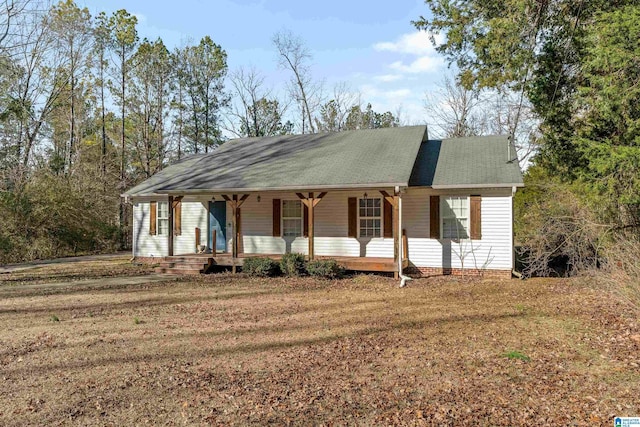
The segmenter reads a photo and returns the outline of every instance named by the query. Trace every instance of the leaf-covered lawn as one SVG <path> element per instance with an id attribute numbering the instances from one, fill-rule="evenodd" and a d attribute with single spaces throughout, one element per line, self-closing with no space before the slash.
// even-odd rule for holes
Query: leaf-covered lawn
<path id="1" fill-rule="evenodd" d="M 323 282 L 310 279 L 250 279 L 225 274 L 109 289 L 74 289 L 45 296 L 39 290 L 26 288 L 0 297 L 0 425 L 130 425 L 150 423 L 156 425 L 294 424 L 427 425 L 612 425 L 613 415 L 640 415 L 640 333 L 637 319 L 622 313 L 612 296 L 578 280 L 497 281 L 493 280 L 427 279 L 412 281 L 409 288 L 397 289 L 397 281 L 375 276 L 360 276 L 335 282 Z"/>
<path id="2" fill-rule="evenodd" d="M 0 273 L 0 286 L 5 285 L 32 285 L 54 283 L 71 283 L 84 280 L 114 277 L 135 276 L 149 274 L 154 270 L 150 264 L 131 264 L 129 255 L 120 257 L 96 261 L 86 261 L 55 264 L 45 264 L 34 266 L 25 270 L 20 270 L 9 273 Z"/>

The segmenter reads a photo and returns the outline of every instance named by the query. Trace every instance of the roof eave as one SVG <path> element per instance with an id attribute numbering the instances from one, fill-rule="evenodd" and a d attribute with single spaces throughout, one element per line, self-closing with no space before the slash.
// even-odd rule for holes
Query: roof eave
<path id="1" fill-rule="evenodd" d="M 407 182 L 373 183 L 351 184 L 322 185 L 304 186 L 257 187 L 253 188 L 227 188 L 197 189 L 175 189 L 157 190 L 153 193 L 137 194 L 122 194 L 121 197 L 147 197 L 171 195 L 204 195 L 226 193 L 252 193 L 257 192 L 296 191 L 312 191 L 335 190 L 347 190 L 377 188 L 392 188 L 396 187 L 405 188 L 409 186 Z"/>
<path id="2" fill-rule="evenodd" d="M 524 187 L 524 183 L 501 183 L 497 184 L 462 184 L 440 185 L 432 185 L 431 188 L 438 190 L 454 189 L 477 188 L 510 188 L 517 187 L 519 188 Z"/>

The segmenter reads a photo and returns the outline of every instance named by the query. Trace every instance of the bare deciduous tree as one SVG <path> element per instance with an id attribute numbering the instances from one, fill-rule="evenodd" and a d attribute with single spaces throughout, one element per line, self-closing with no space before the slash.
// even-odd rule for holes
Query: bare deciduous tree
<path id="1" fill-rule="evenodd" d="M 311 55 L 301 38 L 288 31 L 281 31 L 274 35 L 272 41 L 278 52 L 278 57 L 280 68 L 289 69 L 293 74 L 289 87 L 290 94 L 300 107 L 302 123 L 301 132 L 306 134 L 307 130 L 311 133 L 316 133 L 313 118 L 313 114 L 319 103 L 320 95 L 322 89 L 320 85 L 313 82 L 311 76 L 309 62 L 311 59 Z"/>
<path id="2" fill-rule="evenodd" d="M 333 97 L 327 102 L 320 107 L 320 114 L 316 119 L 316 123 L 318 131 L 335 132 L 345 130 L 346 121 L 349 114 L 354 106 L 360 105 L 360 94 L 352 90 L 346 82 L 340 82 L 335 85 L 333 91 Z"/>
<path id="3" fill-rule="evenodd" d="M 287 106 L 282 104 L 272 93 L 270 89 L 264 87 L 264 77 L 254 68 L 246 69 L 241 67 L 230 75 L 230 80 L 233 87 L 235 103 L 230 106 L 226 129 L 237 136 L 242 137 L 270 136 L 287 132 L 282 122 Z"/>
<path id="4" fill-rule="evenodd" d="M 66 81 L 62 71 L 64 59 L 53 54 L 54 41 L 42 11 L 31 10 L 16 16 L 16 32 L 12 34 L 11 53 L 13 68 L 12 83 L 5 94 L 8 100 L 9 106 L 3 114 L 4 130 L 7 140 L 12 146 L 11 151 L 14 155 L 15 163 L 25 169 L 29 165 L 34 146 L 41 138 L 43 129 L 65 85 Z"/>
<path id="5" fill-rule="evenodd" d="M 486 117 L 487 132 L 491 134 L 504 134 L 512 136 L 517 152 L 517 157 L 519 160 L 521 167 L 525 167 L 535 153 L 538 146 L 540 134 L 539 131 L 540 120 L 533 110 L 531 103 L 526 100 L 521 98 L 517 93 L 511 92 L 494 92 L 485 97 L 486 101 L 484 108 L 487 110 Z"/>
<path id="6" fill-rule="evenodd" d="M 445 77 L 439 90 L 434 94 L 426 94 L 424 105 L 433 129 L 440 137 L 462 137 L 480 135 L 485 131 L 486 127 L 480 104 L 482 101 L 477 90 L 468 90 L 453 81 L 450 77 Z"/>
<path id="7" fill-rule="evenodd" d="M 63 154 L 66 172 L 70 170 L 81 134 L 78 129 L 78 104 L 82 102 L 82 85 L 78 83 L 88 66 L 88 55 L 94 40 L 92 29 L 91 17 L 87 8 L 80 9 L 72 0 L 65 0 L 52 7 L 48 15 L 49 23 L 56 45 L 56 53 L 66 58 L 63 71 L 67 87 L 64 93 L 69 95 L 64 100 L 65 108 L 68 108 L 68 142 Z"/>
<path id="8" fill-rule="evenodd" d="M 439 88 L 434 94 L 425 94 L 424 108 L 427 114 L 431 132 L 438 137 L 460 137 L 498 134 L 512 136 L 517 153 L 513 153 L 513 159 L 518 159 L 521 166 L 525 166 L 537 147 L 539 121 L 530 104 L 524 100 L 517 94 L 512 92 L 484 90 L 469 90 L 446 76 Z"/>
<path id="9" fill-rule="evenodd" d="M 0 3 L 0 55 L 6 54 L 5 49 L 15 46 L 16 39 L 12 38 L 15 34 L 11 33 L 15 27 L 19 25 L 18 17 L 24 13 L 31 0 L 2 0 Z"/>

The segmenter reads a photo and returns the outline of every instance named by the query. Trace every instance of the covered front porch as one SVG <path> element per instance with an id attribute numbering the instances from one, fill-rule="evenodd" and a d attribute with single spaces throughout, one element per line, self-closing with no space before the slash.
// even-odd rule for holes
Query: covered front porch
<path id="1" fill-rule="evenodd" d="M 397 276 L 407 264 L 407 241 L 405 233 L 401 233 L 401 193 L 399 189 L 385 189 L 366 188 L 359 190 L 338 189 L 325 191 L 288 192 L 218 193 L 205 196 L 210 201 L 202 203 L 207 209 L 207 226 L 201 223 L 191 232 L 183 226 L 179 255 L 174 257 L 175 253 L 173 231 L 169 231 L 167 269 L 173 268 L 170 264 L 181 264 L 180 259 L 193 260 L 194 253 L 205 251 L 192 265 L 197 265 L 206 259 L 206 267 L 211 265 L 230 266 L 234 272 L 250 256 L 267 257 L 278 260 L 284 253 L 293 252 L 302 253 L 309 259 L 334 259 L 347 270 L 381 272 L 390 272 Z M 184 241 L 193 235 L 193 253 L 185 253 Z M 186 196 L 169 194 L 170 205 L 174 206 Z M 171 217 L 168 222 L 172 227 L 175 219 Z M 171 208 L 170 215 L 178 215 Z M 401 266 L 400 259 L 405 259 Z"/>
<path id="2" fill-rule="evenodd" d="M 215 266 L 236 268 L 242 266 L 246 258 L 255 256 L 266 257 L 278 261 L 282 258 L 282 254 L 239 254 L 235 258 L 229 253 L 218 253 L 214 255 L 210 254 L 186 254 L 164 257 L 158 267 L 158 272 L 174 274 L 201 274 L 206 272 Z M 333 259 L 347 271 L 397 273 L 398 267 L 393 258 L 377 257 L 356 257 L 334 256 L 316 256 L 315 259 Z M 403 267 L 408 267 L 408 260 L 403 260 Z"/>

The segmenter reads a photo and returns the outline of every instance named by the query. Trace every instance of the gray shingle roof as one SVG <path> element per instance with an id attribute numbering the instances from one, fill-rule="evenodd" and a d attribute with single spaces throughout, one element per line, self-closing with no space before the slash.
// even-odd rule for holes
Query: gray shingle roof
<path id="1" fill-rule="evenodd" d="M 294 190 L 344 188 L 407 186 L 422 142 L 426 140 L 426 126 L 404 127 L 306 135 L 291 135 L 261 138 L 246 138 L 229 141 L 212 153 L 192 156 L 172 165 L 126 192 L 129 197 L 156 194 L 187 194 L 191 193 L 274 190 Z"/>
<path id="2" fill-rule="evenodd" d="M 512 144 L 509 154 L 509 139 L 505 136 L 482 136 L 478 137 L 455 138 L 439 140 L 430 140 L 422 144 L 409 182 L 409 186 L 426 186 L 436 188 L 459 188 L 500 187 L 523 186 L 523 180 L 514 149 Z"/>
<path id="3" fill-rule="evenodd" d="M 341 188 L 409 186 L 423 186 L 437 188 L 467 188 L 523 186 L 522 176 L 517 160 L 509 161 L 508 140 L 506 136 L 493 136 L 458 138 L 426 141 L 426 126 L 395 128 L 306 135 L 292 135 L 262 138 L 246 138 L 229 141 L 212 153 L 190 156 L 168 167 L 125 193 L 129 196 L 160 194 L 182 194 L 216 192 L 282 190 L 303 190 Z M 512 147 L 510 154 L 515 159 L 515 151 Z"/>

